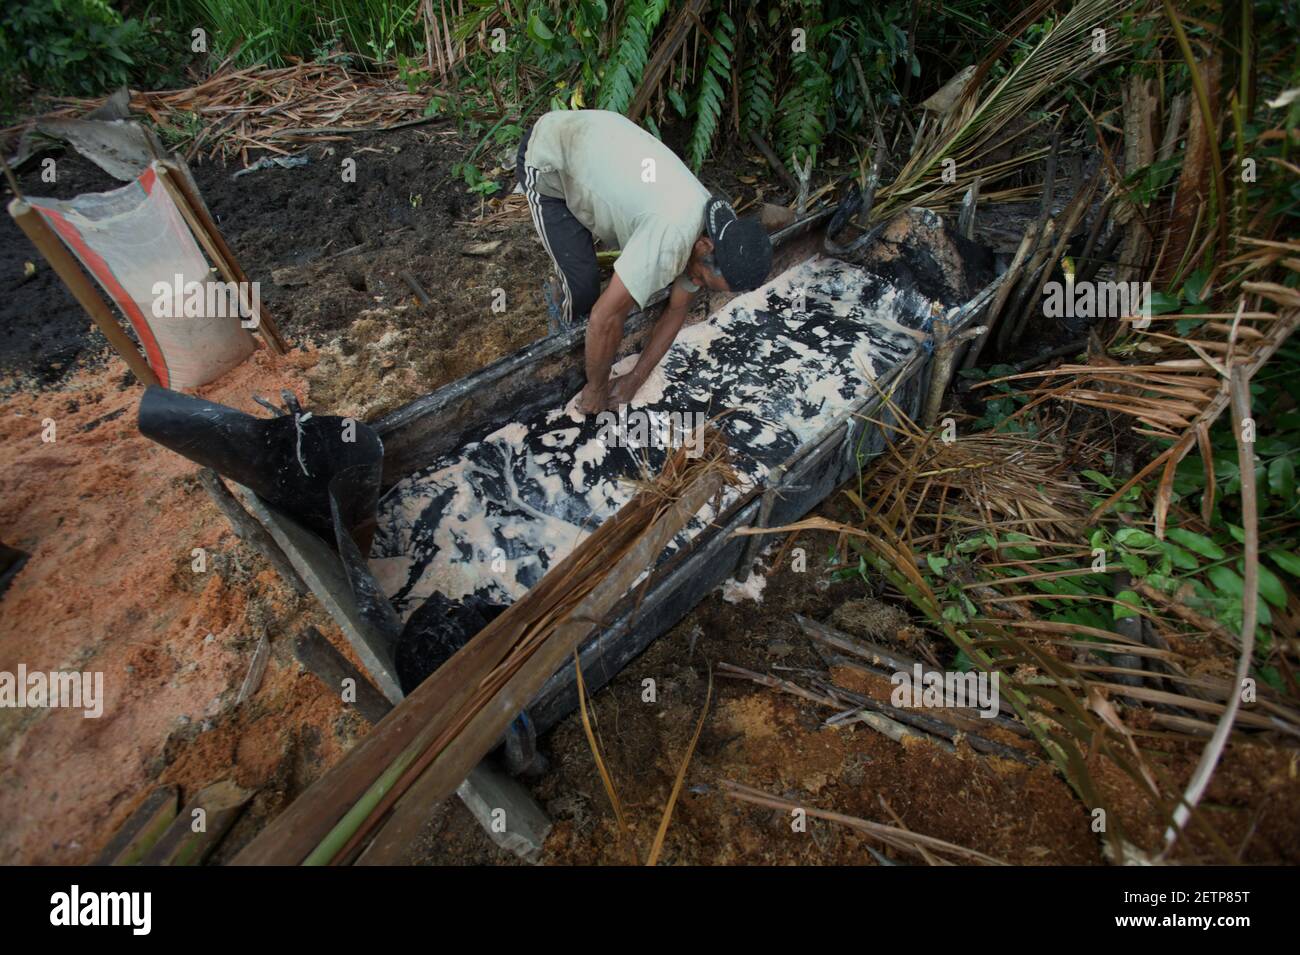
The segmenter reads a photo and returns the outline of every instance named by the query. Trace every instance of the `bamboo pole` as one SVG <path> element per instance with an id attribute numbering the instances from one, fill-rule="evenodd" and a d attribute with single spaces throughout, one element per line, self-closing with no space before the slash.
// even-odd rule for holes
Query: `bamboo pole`
<path id="1" fill-rule="evenodd" d="M 55 271 L 111 345 L 125 361 L 140 382 L 147 386 L 159 384 L 159 380 L 135 344 L 123 330 L 117 318 L 72 254 L 35 209 L 23 200 L 15 199 L 9 203 L 8 210 L 11 217 Z"/>

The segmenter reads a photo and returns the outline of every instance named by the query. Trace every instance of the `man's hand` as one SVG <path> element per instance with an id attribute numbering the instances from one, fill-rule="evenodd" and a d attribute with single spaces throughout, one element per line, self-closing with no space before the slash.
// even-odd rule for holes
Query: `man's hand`
<path id="1" fill-rule="evenodd" d="M 630 403 L 644 382 L 644 378 L 633 372 L 621 376 L 613 380 L 610 386 L 607 406 L 609 410 L 616 411 L 620 406 Z"/>
<path id="2" fill-rule="evenodd" d="M 673 286 L 667 305 L 659 317 L 635 365 L 629 373 L 612 382 L 609 397 L 611 410 L 616 410 L 622 404 L 630 402 L 668 350 L 681 328 L 695 293 L 689 291 L 683 281 L 679 279 Z"/>
<path id="3" fill-rule="evenodd" d="M 579 394 L 576 403 L 576 410 L 583 415 L 596 414 L 607 409 L 609 401 L 609 382 L 599 386 L 589 382 Z"/>

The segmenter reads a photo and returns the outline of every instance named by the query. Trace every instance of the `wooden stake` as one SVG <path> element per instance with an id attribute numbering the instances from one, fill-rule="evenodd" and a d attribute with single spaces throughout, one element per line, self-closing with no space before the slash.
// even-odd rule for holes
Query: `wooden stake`
<path id="1" fill-rule="evenodd" d="M 22 200 L 14 199 L 9 203 L 8 210 L 10 215 L 62 280 L 92 320 L 123 359 L 140 382 L 146 386 L 159 384 L 159 380 L 135 344 L 123 330 L 117 318 L 72 254 L 35 209 Z"/>
<path id="2" fill-rule="evenodd" d="M 379 723 L 392 708 L 391 704 L 358 668 L 353 665 L 313 626 L 308 626 L 294 640 L 294 655 L 299 662 L 333 693 L 338 694 L 342 699 L 346 680 L 351 679 L 355 690 L 354 700 L 351 704 L 366 721 L 373 725 Z"/>

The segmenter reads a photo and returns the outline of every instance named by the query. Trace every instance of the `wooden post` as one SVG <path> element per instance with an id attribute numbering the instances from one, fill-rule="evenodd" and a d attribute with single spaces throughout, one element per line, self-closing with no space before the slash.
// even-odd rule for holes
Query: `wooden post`
<path id="1" fill-rule="evenodd" d="M 74 257 L 37 211 L 23 200 L 15 199 L 8 204 L 9 214 L 58 275 L 112 346 L 121 356 L 138 379 L 145 385 L 159 385 L 159 380 L 135 344 L 123 330 L 118 320 Z"/>
<path id="2" fill-rule="evenodd" d="M 234 283 L 242 289 L 248 285 L 248 280 L 203 203 L 191 191 L 190 185 L 183 173 L 173 163 L 163 162 L 158 164 L 159 179 L 186 221 L 191 230 L 226 281 Z M 260 305 L 253 311 L 258 321 L 256 328 L 273 352 L 283 355 L 287 350 L 287 344 L 274 320 Z"/>

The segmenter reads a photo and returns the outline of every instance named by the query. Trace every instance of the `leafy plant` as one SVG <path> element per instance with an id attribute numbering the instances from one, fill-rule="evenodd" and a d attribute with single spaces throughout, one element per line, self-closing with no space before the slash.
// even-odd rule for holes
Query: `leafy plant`
<path id="1" fill-rule="evenodd" d="M 720 11 L 715 22 L 694 106 L 695 123 L 687 149 L 687 161 L 691 168 L 698 171 L 707 155 L 720 124 L 726 90 L 730 83 L 731 67 L 730 56 L 734 51 L 735 22 L 724 11 Z"/>
<path id="2" fill-rule="evenodd" d="M 29 0 L 8 6 L 0 16 L 0 88 L 11 105 L 24 85 L 55 94 L 96 95 L 127 83 L 132 71 L 147 57 L 157 53 L 157 42 L 148 23 L 136 18 L 124 18 L 101 0 Z"/>
<path id="3" fill-rule="evenodd" d="M 466 183 L 468 192 L 474 193 L 484 196 L 492 195 L 501 190 L 500 184 L 488 178 L 471 162 L 455 163 L 451 169 L 453 175 L 458 176 Z"/>
<path id="4" fill-rule="evenodd" d="M 605 65 L 597 102 L 598 108 L 620 112 L 625 112 L 631 103 L 645 68 L 650 51 L 651 37 L 669 4 L 667 0 L 629 0 L 625 12 L 625 17 L 616 48 Z"/>
<path id="5" fill-rule="evenodd" d="M 763 58 L 753 57 L 741 75 L 741 121 L 745 128 L 762 134 L 768 129 L 775 115 L 776 103 L 774 96 L 776 81 L 769 62 Z"/>
<path id="6" fill-rule="evenodd" d="M 816 56 L 810 53 L 796 58 L 793 83 L 780 101 L 776 125 L 778 148 L 782 157 L 788 159 L 792 156 L 801 167 L 810 156 L 815 163 L 817 151 L 825 136 L 825 122 L 832 91 L 831 78 Z"/>
<path id="7" fill-rule="evenodd" d="M 397 60 L 399 80 L 406 86 L 409 92 L 414 93 L 430 79 L 430 72 L 422 64 L 420 60 L 408 57 L 398 53 Z"/>

